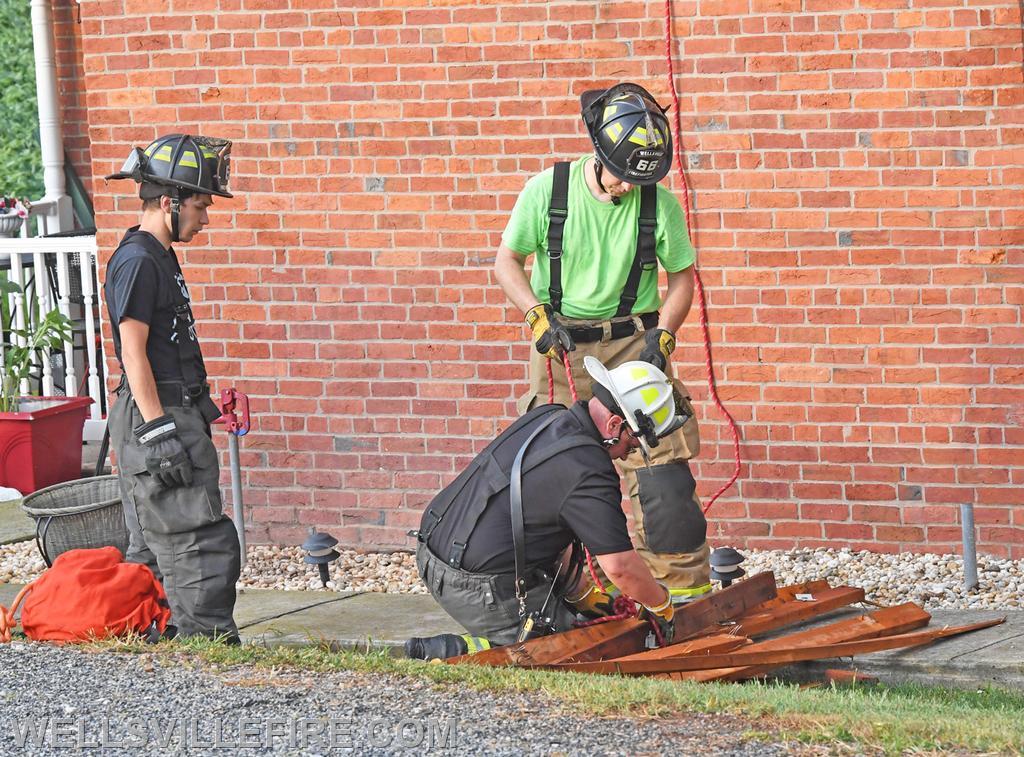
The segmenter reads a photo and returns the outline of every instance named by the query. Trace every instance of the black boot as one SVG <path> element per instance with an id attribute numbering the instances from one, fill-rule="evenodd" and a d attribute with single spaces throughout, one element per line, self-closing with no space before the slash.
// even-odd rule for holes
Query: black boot
<path id="1" fill-rule="evenodd" d="M 466 654 L 469 649 L 466 639 L 458 635 L 447 633 L 429 637 L 418 637 L 410 638 L 404 645 L 405 654 L 408 658 L 421 660 L 444 659 Z"/>

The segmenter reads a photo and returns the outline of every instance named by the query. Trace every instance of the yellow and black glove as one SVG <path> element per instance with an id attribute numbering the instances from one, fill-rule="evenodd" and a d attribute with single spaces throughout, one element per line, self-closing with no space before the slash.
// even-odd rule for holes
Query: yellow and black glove
<path id="1" fill-rule="evenodd" d="M 666 600 L 662 605 L 655 607 L 644 606 L 639 615 L 639 619 L 646 620 L 659 629 L 663 641 L 665 645 L 671 644 L 674 638 L 675 631 L 674 610 L 671 594 L 666 587 Z"/>
<path id="2" fill-rule="evenodd" d="M 668 363 L 671 354 L 674 350 L 676 345 L 675 335 L 664 329 L 657 328 L 645 332 L 645 347 L 639 356 L 639 360 L 647 362 L 664 371 Z"/>
<path id="3" fill-rule="evenodd" d="M 566 597 L 565 600 L 571 608 L 588 619 L 594 619 L 614 614 L 614 598 L 606 592 L 602 591 L 596 586 L 592 584 L 588 584 L 582 593 L 575 597 Z"/>
<path id="4" fill-rule="evenodd" d="M 575 349 L 575 344 L 566 327 L 555 317 L 551 304 L 543 303 L 535 306 L 526 312 L 525 321 L 532 331 L 535 345 L 538 352 L 551 359 L 561 361 L 562 355 Z"/>

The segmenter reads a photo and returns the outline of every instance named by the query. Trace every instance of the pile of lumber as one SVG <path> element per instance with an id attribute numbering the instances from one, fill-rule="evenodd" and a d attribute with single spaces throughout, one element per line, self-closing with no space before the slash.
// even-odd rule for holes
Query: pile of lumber
<path id="1" fill-rule="evenodd" d="M 935 640 L 996 625 L 1006 619 L 997 619 L 964 626 L 924 630 L 932 616 L 913 602 L 877 609 L 862 615 L 782 635 L 775 632 L 865 600 L 863 589 L 846 586 L 831 587 L 825 580 L 778 588 L 771 572 L 750 577 L 676 610 L 676 640 L 667 646 L 648 650 L 650 631 L 648 624 L 635 618 L 613 620 L 448 660 L 452 664 L 525 667 L 590 673 L 651 676 L 681 680 L 710 681 L 751 679 L 794 662 L 860 655 L 880 651 L 921 646 Z"/>

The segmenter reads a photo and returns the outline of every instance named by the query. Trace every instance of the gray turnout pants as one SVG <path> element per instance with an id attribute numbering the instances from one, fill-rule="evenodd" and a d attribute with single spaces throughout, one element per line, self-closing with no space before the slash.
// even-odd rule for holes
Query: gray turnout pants
<path id="1" fill-rule="evenodd" d="M 515 642 L 521 624 L 518 601 L 514 591 L 514 577 L 510 574 L 495 574 L 473 573 L 453 568 L 430 551 L 425 544 L 419 543 L 417 549 L 417 567 L 422 580 L 434 598 L 448 614 L 470 634 L 486 638 L 493 645 L 505 645 Z M 553 596 L 547 611 L 552 615 L 556 629 L 562 631 L 570 629 L 575 616 L 558 597 Z M 526 605 L 527 613 L 540 609 L 547 595 L 549 584 L 539 584 L 528 591 Z"/>
<path id="2" fill-rule="evenodd" d="M 240 549 L 234 524 L 223 512 L 219 483 L 219 463 L 216 449 L 209 435 L 209 425 L 196 406 L 163 408 L 174 417 L 178 433 L 194 465 L 192 486 L 164 489 L 156 483 L 146 469 L 146 450 L 137 440 L 133 431 L 143 420 L 130 394 L 124 391 L 116 399 L 108 417 L 111 442 L 116 453 L 126 522 L 131 537 L 126 560 L 147 565 L 164 586 L 172 612 L 171 623 L 177 627 L 179 635 L 237 635 L 233 612 L 236 596 L 235 585 L 240 573 Z"/>

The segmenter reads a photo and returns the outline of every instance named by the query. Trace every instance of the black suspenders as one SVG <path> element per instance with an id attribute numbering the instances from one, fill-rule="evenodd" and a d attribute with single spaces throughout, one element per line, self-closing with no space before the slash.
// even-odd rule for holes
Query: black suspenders
<path id="1" fill-rule="evenodd" d="M 621 295 L 615 317 L 630 315 L 637 298 L 638 289 L 643 272 L 656 269 L 657 184 L 641 186 L 641 199 L 635 255 Z M 566 162 L 555 163 L 551 200 L 549 207 L 549 224 L 547 238 L 550 276 L 549 287 L 550 304 L 555 312 L 560 312 L 563 295 L 561 271 L 561 259 L 564 251 L 562 241 L 568 210 L 569 176 L 570 163 Z"/>
<path id="2" fill-rule="evenodd" d="M 655 233 L 656 229 L 657 184 L 641 186 L 641 202 L 635 255 L 620 300 L 615 316 L 618 317 L 630 315 L 637 298 L 640 279 L 644 271 L 655 270 L 657 266 Z"/>
<path id="3" fill-rule="evenodd" d="M 554 176 L 551 199 L 549 208 L 548 251 L 550 273 L 549 293 L 550 303 L 554 312 L 560 312 L 563 293 L 561 286 L 561 258 L 563 253 L 562 240 L 568 209 L 569 172 L 570 168 L 569 162 L 557 162 L 554 167 Z"/>

